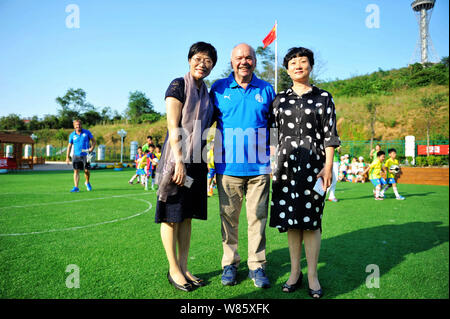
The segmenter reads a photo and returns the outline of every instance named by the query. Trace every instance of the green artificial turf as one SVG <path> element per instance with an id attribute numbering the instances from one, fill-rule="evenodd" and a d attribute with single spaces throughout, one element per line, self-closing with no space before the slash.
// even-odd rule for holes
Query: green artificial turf
<path id="1" fill-rule="evenodd" d="M 68 193 L 72 186 L 72 173 L 68 171 L 11 173 L 0 174 L 0 298 L 161 298 L 169 299 L 186 298 L 198 299 L 257 298 L 308 298 L 305 279 L 303 288 L 291 294 L 281 293 L 281 286 L 288 279 L 290 268 L 286 233 L 267 227 L 267 272 L 272 284 L 271 288 L 262 290 L 253 286 L 253 282 L 247 278 L 247 244 L 245 208 L 241 214 L 239 251 L 242 261 L 238 273 L 238 286 L 223 287 L 220 280 L 222 250 L 219 212 L 217 191 L 209 201 L 208 221 L 193 220 L 193 224 L 189 266 L 191 272 L 207 281 L 208 285 L 189 293 L 176 290 L 166 280 L 168 265 L 160 238 L 159 225 L 154 223 L 155 191 L 145 192 L 141 186 L 126 183 L 135 171 L 128 169 L 123 171 L 102 170 L 92 171 L 93 192 L 87 192 L 81 179 L 81 193 Z M 407 200 L 397 201 L 390 189 L 384 201 L 374 201 L 371 184 L 338 183 L 336 195 L 341 200 L 337 203 L 327 202 L 324 213 L 322 244 L 319 261 L 319 279 L 325 292 L 325 298 L 341 299 L 410 298 L 449 298 L 449 227 L 449 188 L 444 186 L 399 185 L 399 191 Z M 73 273 L 66 270 L 69 265 L 78 266 L 80 288 L 68 288 L 65 283 Z M 365 279 L 374 272 L 367 265 L 377 265 L 380 275 L 378 288 L 367 288 Z M 307 274 L 306 260 L 303 253 L 302 263 L 303 273 Z"/>

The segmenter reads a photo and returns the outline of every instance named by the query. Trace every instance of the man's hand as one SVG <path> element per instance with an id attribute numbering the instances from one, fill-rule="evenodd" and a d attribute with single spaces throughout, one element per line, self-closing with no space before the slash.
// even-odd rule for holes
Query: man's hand
<path id="1" fill-rule="evenodd" d="M 69 165 L 70 165 L 70 161 L 69 157 L 66 157 L 66 164 Z"/>

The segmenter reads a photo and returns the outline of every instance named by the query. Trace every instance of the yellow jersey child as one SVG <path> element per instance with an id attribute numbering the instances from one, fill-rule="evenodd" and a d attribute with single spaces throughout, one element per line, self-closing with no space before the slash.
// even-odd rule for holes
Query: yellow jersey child
<path id="1" fill-rule="evenodd" d="M 364 173 L 368 172 L 369 170 L 369 178 L 374 186 L 375 186 L 374 192 L 375 196 L 375 200 L 383 200 L 383 195 L 381 192 L 381 186 L 386 184 L 386 181 L 382 178 L 381 173 L 384 169 L 384 167 L 383 163 L 385 159 L 385 152 L 383 151 L 379 151 L 376 158 L 366 169 Z"/>
<path id="2" fill-rule="evenodd" d="M 401 171 L 398 159 L 396 159 L 396 155 L 397 155 L 396 149 L 393 148 L 388 150 L 389 157 L 390 158 L 386 160 L 385 166 L 387 171 L 387 183 L 384 187 L 382 191 L 384 193 L 391 185 L 392 187 L 394 192 L 397 200 L 404 200 L 405 198 L 398 193 L 396 178 L 397 176 Z"/>

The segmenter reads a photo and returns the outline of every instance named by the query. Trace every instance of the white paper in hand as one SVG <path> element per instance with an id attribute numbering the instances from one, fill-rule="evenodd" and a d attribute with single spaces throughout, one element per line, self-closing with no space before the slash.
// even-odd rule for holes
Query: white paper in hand
<path id="1" fill-rule="evenodd" d="M 191 187 L 194 180 L 194 179 L 188 176 L 186 176 L 184 185 L 182 185 L 188 188 L 190 188 Z"/>
<path id="2" fill-rule="evenodd" d="M 322 196 L 326 193 L 325 192 L 323 189 L 323 184 L 322 179 L 323 178 L 319 177 L 316 182 L 313 189 L 315 192 Z"/>

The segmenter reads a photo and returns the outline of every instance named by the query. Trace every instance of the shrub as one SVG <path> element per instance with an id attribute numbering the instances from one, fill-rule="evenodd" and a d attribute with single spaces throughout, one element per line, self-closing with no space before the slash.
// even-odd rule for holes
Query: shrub
<path id="1" fill-rule="evenodd" d="M 430 155 L 427 159 L 426 157 L 427 163 L 428 165 L 426 166 L 432 166 L 436 166 L 436 165 L 438 161 L 437 157 L 433 155 Z"/>
<path id="2" fill-rule="evenodd" d="M 449 161 L 449 157 L 448 156 L 436 155 L 432 155 L 428 156 L 420 156 L 416 157 L 416 166 L 426 167 L 429 166 L 441 166 L 448 165 Z"/>
<path id="3" fill-rule="evenodd" d="M 416 165 L 417 166 L 421 167 L 426 166 L 428 166 L 427 159 L 426 157 L 422 156 L 418 156 L 415 161 Z"/>

